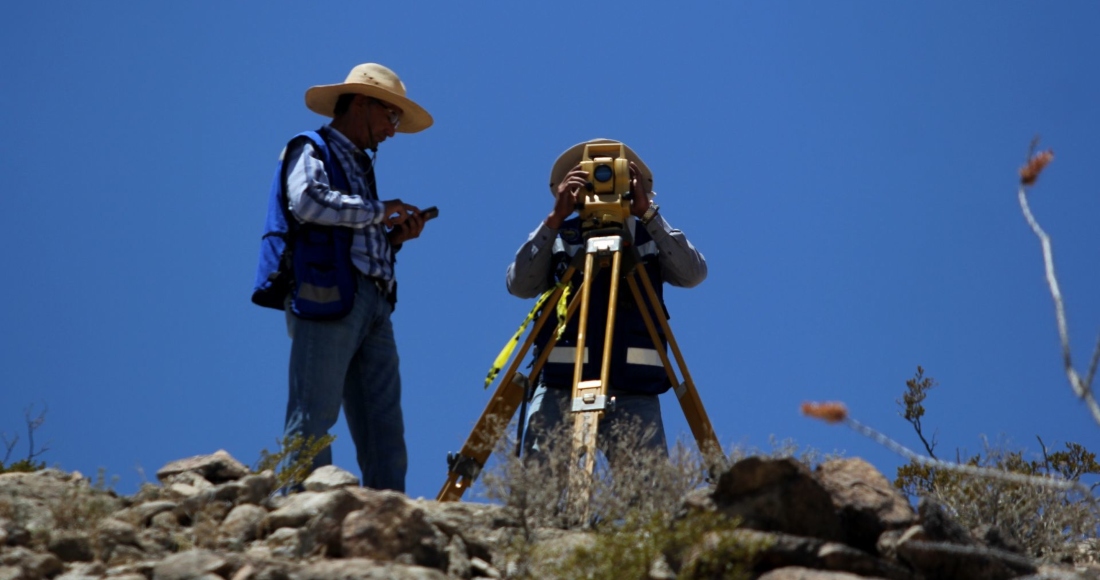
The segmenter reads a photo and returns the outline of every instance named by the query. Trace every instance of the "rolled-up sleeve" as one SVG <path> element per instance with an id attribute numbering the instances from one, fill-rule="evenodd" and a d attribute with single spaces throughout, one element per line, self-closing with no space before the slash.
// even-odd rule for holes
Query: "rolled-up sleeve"
<path id="1" fill-rule="evenodd" d="M 545 223 L 540 223 L 538 227 L 530 234 L 527 240 L 517 251 L 515 259 L 508 267 L 506 273 L 506 286 L 509 293 L 520 298 L 530 298 L 535 297 L 549 288 L 549 275 L 554 244 L 558 231 L 547 227 Z"/>
<path id="2" fill-rule="evenodd" d="M 708 273 L 705 258 L 690 242 L 681 230 L 673 229 L 659 212 L 645 227 L 657 245 L 659 262 L 664 281 L 674 286 L 689 288 L 697 285 L 706 279 Z"/>
<path id="3" fill-rule="evenodd" d="M 332 188 L 322 160 L 313 144 L 307 138 L 293 142 L 285 155 L 289 166 L 287 174 L 287 197 L 289 210 L 299 221 L 327 225 L 360 228 L 381 222 L 384 217 L 384 205 L 381 201 L 368 199 Z"/>

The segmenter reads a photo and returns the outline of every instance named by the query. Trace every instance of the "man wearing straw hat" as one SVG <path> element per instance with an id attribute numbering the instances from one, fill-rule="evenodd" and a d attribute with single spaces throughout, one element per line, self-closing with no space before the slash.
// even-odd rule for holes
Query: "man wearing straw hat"
<path id="1" fill-rule="evenodd" d="M 433 124 L 431 115 L 407 96 L 405 85 L 391 69 L 371 62 L 354 67 L 343 83 L 310 87 L 304 96 L 308 109 L 333 120 L 317 131 L 298 134 L 285 148 L 273 185 L 253 302 L 286 311 L 288 331 L 292 339 L 284 442 L 297 436 L 305 440 L 324 437 L 337 420 L 342 405 L 354 445 L 364 487 L 404 491 L 407 467 L 398 358 L 390 317 L 396 298 L 395 255 L 405 242 L 418 237 L 425 226 L 419 208 L 396 198 L 382 201 L 377 192 L 373 165 L 379 144 L 398 133 L 418 133 Z M 313 460 L 313 469 L 331 463 L 331 450 L 326 448 Z"/>
<path id="2" fill-rule="evenodd" d="M 609 394 L 616 398 L 616 405 L 600 425 L 599 441 L 606 452 L 616 448 L 615 438 L 629 430 L 640 429 L 633 444 L 668 455 L 658 396 L 672 387 L 631 293 L 620 291 L 612 346 Z M 522 298 L 533 298 L 558 283 L 576 253 L 585 251 L 579 216 L 573 216 L 578 192 L 590 179 L 580 164 L 586 144 L 620 144 L 609 139 L 596 139 L 570 147 L 555 161 L 550 178 L 550 190 L 554 198 L 553 209 L 526 240 L 507 269 L 506 282 L 509 293 Z M 662 281 L 678 287 L 694 287 L 707 277 L 706 261 L 681 231 L 668 224 L 653 199 L 651 171 L 632 149 L 623 145 L 630 169 L 630 214 L 625 226 L 641 259 L 641 263 L 663 305 Z M 537 455 L 545 451 L 549 437 L 562 423 L 569 412 L 575 359 L 578 317 L 574 315 L 551 352 L 531 399 L 524 442 L 527 453 Z M 606 320 L 609 291 L 609 273 L 605 270 L 593 279 L 582 380 L 598 379 Z M 535 340 L 536 358 L 559 324 L 556 311 Z M 582 279 L 579 271 L 572 281 L 575 289 Z"/>

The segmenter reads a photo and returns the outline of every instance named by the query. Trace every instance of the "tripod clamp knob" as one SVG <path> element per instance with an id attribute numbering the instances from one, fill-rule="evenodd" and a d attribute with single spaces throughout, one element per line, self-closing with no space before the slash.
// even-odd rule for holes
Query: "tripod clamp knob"
<path id="1" fill-rule="evenodd" d="M 450 452 L 447 456 L 447 463 L 450 471 L 469 481 L 474 481 L 480 473 L 482 466 L 473 458 L 457 453 Z"/>

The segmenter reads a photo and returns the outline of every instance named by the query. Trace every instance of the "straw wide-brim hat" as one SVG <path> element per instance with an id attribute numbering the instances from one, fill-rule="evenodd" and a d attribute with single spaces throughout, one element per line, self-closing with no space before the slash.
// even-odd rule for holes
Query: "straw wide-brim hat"
<path id="1" fill-rule="evenodd" d="M 561 154 L 554 164 L 551 172 L 549 186 L 552 194 L 556 194 L 556 189 L 568 172 L 578 165 L 582 158 L 585 146 L 589 144 L 618 144 L 622 142 L 604 138 L 598 138 L 574 145 Z M 650 190 L 652 190 L 653 179 L 651 171 L 641 158 L 628 146 L 623 144 L 628 160 L 634 162 L 642 174 L 643 178 L 648 181 Z M 650 197 L 654 196 L 651 192 Z"/>
<path id="2" fill-rule="evenodd" d="M 406 87 L 395 73 L 385 66 L 374 63 L 364 63 L 353 68 L 343 83 L 310 87 L 305 94 L 306 105 L 312 111 L 328 117 L 333 117 L 336 103 L 341 95 L 351 93 L 373 97 L 399 107 L 403 111 L 397 131 L 403 133 L 416 133 L 433 125 L 433 118 L 425 109 L 407 97 Z"/>

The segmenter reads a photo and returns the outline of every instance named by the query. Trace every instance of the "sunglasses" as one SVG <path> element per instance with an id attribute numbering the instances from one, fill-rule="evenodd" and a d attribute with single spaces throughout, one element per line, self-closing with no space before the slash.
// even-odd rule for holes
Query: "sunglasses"
<path id="1" fill-rule="evenodd" d="M 388 120 L 396 131 L 400 123 L 400 115 L 384 102 L 377 99 L 370 100 L 381 107 L 386 111 Z"/>

